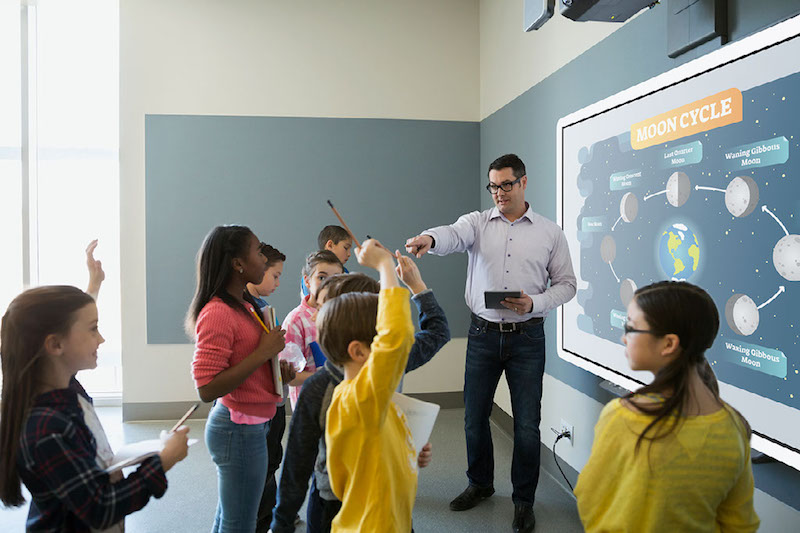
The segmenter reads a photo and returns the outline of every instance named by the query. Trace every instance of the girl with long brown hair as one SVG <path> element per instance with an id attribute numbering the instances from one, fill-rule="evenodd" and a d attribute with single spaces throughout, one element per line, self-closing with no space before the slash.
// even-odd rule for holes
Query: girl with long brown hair
<path id="1" fill-rule="evenodd" d="M 167 488 L 165 472 L 187 455 L 187 428 L 180 428 L 169 438 L 160 454 L 145 460 L 134 473 L 123 479 L 121 473 L 109 474 L 105 469 L 110 466 L 113 455 L 89 396 L 74 377 L 78 371 L 97 367 L 97 348 L 104 340 L 98 329 L 97 308 L 92 297 L 79 289 L 69 286 L 44 286 L 25 291 L 12 301 L 2 319 L 0 330 L 0 353 L 3 373 L 2 412 L 0 416 L 0 499 L 7 507 L 24 504 L 21 483 L 25 484 L 32 496 L 27 526 L 29 530 L 89 532 L 98 530 L 122 531 L 123 517 L 142 508 L 152 496 L 161 497 Z"/>
<path id="2" fill-rule="evenodd" d="M 612 401 L 604 408 L 596 427 L 592 452 L 575 488 L 580 516 L 586 531 L 677 532 L 756 531 L 760 522 L 752 504 L 754 486 L 750 456 L 750 429 L 745 419 L 720 398 L 717 380 L 705 356 L 718 334 L 719 314 L 711 297 L 702 289 L 689 283 L 664 281 L 640 288 L 630 303 L 622 340 L 631 369 L 653 372 L 654 381 L 621 399 Z"/>

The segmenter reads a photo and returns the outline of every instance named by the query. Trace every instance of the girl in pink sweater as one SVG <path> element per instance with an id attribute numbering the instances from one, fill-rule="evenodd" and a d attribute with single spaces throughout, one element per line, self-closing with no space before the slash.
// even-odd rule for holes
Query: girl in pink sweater
<path id="1" fill-rule="evenodd" d="M 259 308 L 246 289 L 247 283 L 260 284 L 266 271 L 266 259 L 260 251 L 260 242 L 249 228 L 241 226 L 218 226 L 207 235 L 198 254 L 197 287 L 187 318 L 187 331 L 194 334 L 196 345 L 192 366 L 192 373 L 200 398 L 205 402 L 215 401 L 206 425 L 205 440 L 211 456 L 217 467 L 219 498 L 212 532 L 254 531 L 259 503 L 267 472 L 266 434 L 281 397 L 281 391 L 274 390 L 271 360 L 284 348 L 284 331 L 277 328 L 266 334 L 253 313 L 261 314 Z M 293 379 L 293 373 L 287 365 L 281 365 L 285 381 Z"/>

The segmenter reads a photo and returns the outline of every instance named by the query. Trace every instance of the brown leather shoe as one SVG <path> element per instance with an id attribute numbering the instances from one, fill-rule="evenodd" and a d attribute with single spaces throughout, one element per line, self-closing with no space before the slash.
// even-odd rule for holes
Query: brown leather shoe
<path id="1" fill-rule="evenodd" d="M 454 511 L 462 511 L 470 509 L 474 507 L 483 500 L 488 498 L 494 494 L 494 489 L 492 486 L 485 488 L 481 488 L 471 485 L 469 485 L 460 495 L 450 502 L 450 509 Z"/>

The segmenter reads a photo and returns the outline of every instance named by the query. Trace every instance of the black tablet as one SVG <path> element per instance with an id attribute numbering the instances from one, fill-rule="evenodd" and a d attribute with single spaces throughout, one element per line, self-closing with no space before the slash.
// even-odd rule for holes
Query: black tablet
<path id="1" fill-rule="evenodd" d="M 486 309 L 508 309 L 500 304 L 504 299 L 509 297 L 514 298 L 520 298 L 522 295 L 521 291 L 484 291 L 485 305 Z"/>

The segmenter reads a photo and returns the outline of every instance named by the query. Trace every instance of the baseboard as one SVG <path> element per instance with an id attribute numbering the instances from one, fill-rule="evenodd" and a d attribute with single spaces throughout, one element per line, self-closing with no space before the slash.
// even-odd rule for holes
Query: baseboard
<path id="1" fill-rule="evenodd" d="M 183 416 L 186 412 L 195 402 L 191 401 L 183 402 L 134 403 L 122 403 L 122 416 L 123 422 L 128 422 L 152 420 L 176 420 Z M 200 403 L 200 405 L 190 418 L 193 419 L 206 419 L 211 407 L 211 403 Z"/>
<path id="2" fill-rule="evenodd" d="M 463 392 L 461 391 L 455 391 L 451 392 L 423 393 L 409 393 L 407 396 L 427 402 L 437 404 L 439 405 L 441 409 L 455 409 L 464 407 Z"/>
<path id="3" fill-rule="evenodd" d="M 176 420 L 185 414 L 185 413 L 194 402 L 190 401 L 180 402 L 136 403 L 122 403 L 122 412 L 123 422 L 129 422 L 151 420 Z M 413 393 L 408 396 L 428 402 L 438 404 L 443 409 L 463 408 L 463 393 L 459 391 L 452 392 L 432 393 Z M 191 417 L 193 419 L 207 418 L 211 407 L 211 403 L 201 403 L 199 407 Z M 287 401 L 287 411 L 289 411 L 289 405 Z"/>
<path id="4" fill-rule="evenodd" d="M 540 444 L 540 452 L 541 468 L 553 478 L 556 482 L 560 486 L 574 498 L 572 491 L 565 481 L 563 476 L 556 465 L 554 453 L 543 444 Z M 496 404 L 494 404 L 490 419 L 499 429 L 505 433 L 513 440 L 513 418 Z M 564 459 L 560 458 L 558 462 L 565 475 L 574 488 L 578 477 L 578 472 L 569 465 Z"/>

